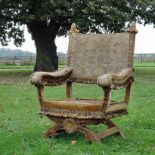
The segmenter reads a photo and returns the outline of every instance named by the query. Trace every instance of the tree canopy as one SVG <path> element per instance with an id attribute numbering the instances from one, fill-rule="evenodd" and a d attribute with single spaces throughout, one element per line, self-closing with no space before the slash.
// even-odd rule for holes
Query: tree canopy
<path id="1" fill-rule="evenodd" d="M 121 0 L 118 1 L 114 0 L 0 0 L 0 41 L 2 45 L 6 45 L 12 37 L 16 46 L 21 46 L 24 39 L 24 34 L 22 25 L 27 25 L 28 29 L 32 36 L 35 42 L 38 54 L 41 51 L 45 51 L 37 55 L 39 64 L 40 58 L 43 57 L 43 53 L 49 56 L 47 50 L 51 50 L 52 59 L 53 63 L 51 65 L 57 66 L 56 47 L 54 41 L 56 35 L 66 35 L 72 23 L 75 22 L 79 28 L 81 32 L 85 33 L 89 31 L 90 32 L 98 33 L 107 32 L 120 32 L 128 26 L 127 23 L 133 21 L 133 20 L 139 22 L 139 23 L 144 22 L 144 24 L 155 23 L 155 0 L 131 0 L 133 1 Z M 40 68 L 39 67 L 35 70 L 47 70 L 46 67 Z M 48 70 L 54 70 L 58 68 L 55 67 Z M 42 59 L 41 62 L 46 61 Z M 40 36 L 42 39 L 39 40 Z M 39 44 L 42 43 L 42 46 Z"/>

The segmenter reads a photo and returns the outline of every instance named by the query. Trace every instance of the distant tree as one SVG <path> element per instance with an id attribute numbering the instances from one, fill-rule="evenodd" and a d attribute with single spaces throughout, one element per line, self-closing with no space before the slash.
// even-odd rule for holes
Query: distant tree
<path id="1" fill-rule="evenodd" d="M 13 50 L 4 48 L 0 48 L 0 57 L 16 57 L 14 56 L 19 57 L 24 57 L 24 56 L 28 57 L 35 56 L 35 54 L 28 51 L 24 51 L 19 49 L 15 49 Z"/>
<path id="2" fill-rule="evenodd" d="M 23 29 L 22 25 L 27 25 L 28 29 L 31 34 L 36 46 L 37 51 L 37 55 L 36 64 L 34 70 L 43 71 L 53 71 L 58 69 L 58 58 L 56 52 L 55 37 L 58 35 L 66 35 L 72 23 L 75 22 L 83 34 L 84 33 L 90 31 L 90 32 L 101 33 L 104 31 L 107 32 L 119 32 L 128 26 L 125 24 L 134 20 L 139 22 L 144 21 L 144 24 L 155 23 L 155 0 L 133 0 L 129 1 L 125 0 L 67 0 L 0 0 L 0 41 L 3 45 L 7 45 L 12 37 L 16 46 L 21 46 L 24 39 Z"/>

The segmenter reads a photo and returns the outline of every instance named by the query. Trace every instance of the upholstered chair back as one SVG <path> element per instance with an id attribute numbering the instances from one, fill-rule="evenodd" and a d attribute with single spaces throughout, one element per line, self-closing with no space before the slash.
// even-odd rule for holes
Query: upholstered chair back
<path id="1" fill-rule="evenodd" d="M 107 73 L 117 73 L 121 71 L 122 69 L 127 68 L 132 68 L 133 66 L 134 47 L 135 37 L 136 32 L 135 28 L 133 24 L 127 32 L 118 33 L 102 34 L 84 34 L 75 32 L 71 32 L 70 35 L 69 39 L 68 60 L 68 66 L 73 68 L 72 80 L 77 82 L 81 82 L 96 83 L 96 81 L 97 77 Z"/>

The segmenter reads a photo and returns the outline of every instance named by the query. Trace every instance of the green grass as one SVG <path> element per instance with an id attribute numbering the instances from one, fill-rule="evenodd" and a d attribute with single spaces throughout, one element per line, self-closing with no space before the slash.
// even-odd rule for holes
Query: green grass
<path id="1" fill-rule="evenodd" d="M 95 143 L 91 144 L 86 141 L 83 135 L 79 133 L 68 134 L 64 134 L 58 137 L 50 139 L 50 144 L 45 141 L 44 134 L 54 123 L 44 117 L 41 119 L 38 114 L 39 108 L 36 89 L 29 82 L 30 71 L 26 71 L 0 72 L 0 154 L 5 155 L 143 155 L 155 155 L 155 67 L 136 67 L 136 81 L 133 90 L 133 96 L 128 109 L 129 114 L 125 116 L 113 119 L 120 127 L 128 137 L 124 139 L 119 136 L 112 136 L 104 139 L 100 145 Z M 98 98 L 102 98 L 102 90 L 98 87 L 94 85 L 88 85 L 74 84 L 74 97 Z M 65 97 L 65 86 L 58 87 L 46 88 L 47 97 L 57 99 Z M 91 126 L 92 129 L 96 131 L 101 131 L 103 128 L 102 124 L 97 126 Z M 118 93 L 114 93 L 114 98 L 120 99 L 123 93 L 119 91 Z M 71 144 L 71 140 L 77 140 L 77 144 Z"/>
<path id="2" fill-rule="evenodd" d="M 9 64 L 0 64 L 0 70 L 4 70 L 2 69 L 7 70 L 12 70 L 10 69 L 18 70 L 16 69 L 23 70 L 29 70 L 27 69 L 32 70 L 33 70 L 34 66 L 35 65 L 23 65 Z M 155 67 L 155 62 L 134 62 L 134 66 L 139 67 Z M 59 68 L 64 68 L 65 65 L 61 64 L 60 63 Z"/>
<path id="3" fill-rule="evenodd" d="M 9 64 L 11 65 L 0 64 L 0 73 L 5 72 L 11 72 L 9 71 L 16 72 L 17 70 L 24 71 L 33 71 L 34 65 L 17 65 Z M 61 65 L 63 64 L 59 65 L 59 68 L 64 68 L 65 66 L 66 65 Z"/>
<path id="4" fill-rule="evenodd" d="M 134 62 L 134 66 L 139 67 L 155 67 L 155 62 Z"/>
<path id="5" fill-rule="evenodd" d="M 32 65 L 23 65 L 9 64 L 11 65 L 5 64 L 0 64 L 0 69 L 33 69 L 34 66 Z"/>

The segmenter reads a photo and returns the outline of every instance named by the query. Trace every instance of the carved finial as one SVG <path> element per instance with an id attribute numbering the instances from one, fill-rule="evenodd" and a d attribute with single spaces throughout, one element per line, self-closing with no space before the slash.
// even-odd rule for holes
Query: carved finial
<path id="1" fill-rule="evenodd" d="M 72 33 L 79 33 L 80 31 L 79 29 L 78 31 L 76 24 L 74 23 L 72 23 L 70 31 Z"/>
<path id="2" fill-rule="evenodd" d="M 138 31 L 136 28 L 136 23 L 137 22 L 133 21 L 132 22 L 129 29 L 128 28 L 128 32 L 133 33 L 137 33 Z"/>

